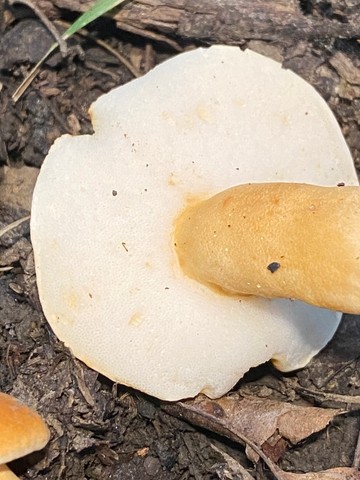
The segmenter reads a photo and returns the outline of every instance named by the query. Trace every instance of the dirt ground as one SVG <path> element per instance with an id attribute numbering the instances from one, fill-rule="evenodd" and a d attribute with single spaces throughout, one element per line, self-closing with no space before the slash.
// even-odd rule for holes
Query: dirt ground
<path id="1" fill-rule="evenodd" d="M 273 477 L 264 461 L 252 462 L 247 457 L 243 443 L 232 436 L 226 438 L 208 423 L 200 427 L 188 417 L 188 422 L 175 416 L 184 416 L 180 409 L 169 409 L 167 404 L 111 382 L 72 357 L 71 353 L 57 340 L 43 317 L 37 297 L 28 221 L 0 237 L 0 390 L 14 395 L 38 410 L 51 428 L 51 441 L 46 449 L 14 463 L 12 467 L 23 479 L 97 479 L 128 480 L 245 479 L 241 465 L 257 480 Z M 22 193 L 16 202 L 17 183 L 31 183 L 52 142 L 64 132 L 76 135 L 92 132 L 87 109 L 99 95 L 134 78 L 134 73 L 143 74 L 156 64 L 175 54 L 169 45 L 120 31 L 109 18 L 96 21 L 89 29 L 91 36 L 75 36 L 69 43 L 69 51 L 65 59 L 57 52 L 43 66 L 40 73 L 16 105 L 10 97 L 30 67 L 39 60 L 52 41 L 51 35 L 29 9 L 20 6 L 10 9 L 0 8 L 0 166 L 0 186 L 10 178 L 7 167 L 23 173 L 12 185 L 13 196 L 0 198 L 0 228 L 29 214 L 28 194 Z M 295 404 L 339 408 L 344 412 L 318 433 L 314 433 L 295 445 L 291 445 L 276 463 L 282 470 L 294 472 L 314 472 L 339 467 L 360 467 L 359 435 L 360 375 L 358 365 L 360 354 L 360 317 L 345 315 L 338 331 L 331 343 L 303 370 L 285 376 L 275 371 L 271 365 L 264 365 L 250 372 L 233 391 L 238 395 L 291 402 Z M 335 113 L 352 153 L 356 166 L 360 167 L 360 44 L 354 39 L 322 39 L 295 41 L 289 38 L 278 42 L 244 39 L 243 45 L 282 62 L 316 87 Z M 343 2 L 315 2 L 311 15 L 330 15 L 328 9 L 342 8 Z M 131 62 L 134 72 L 95 40 L 102 40 Z M 186 49 L 199 43 L 176 39 Z M 73 14 L 63 11 L 63 21 L 74 18 Z M 32 168 L 28 170 L 18 169 L 25 165 Z"/>

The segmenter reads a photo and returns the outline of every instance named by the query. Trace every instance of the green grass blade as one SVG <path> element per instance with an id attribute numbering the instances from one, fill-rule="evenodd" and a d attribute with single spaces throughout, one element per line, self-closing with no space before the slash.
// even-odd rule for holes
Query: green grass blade
<path id="1" fill-rule="evenodd" d="M 97 0 L 91 9 L 85 12 L 64 32 L 62 36 L 65 40 L 82 28 L 94 20 L 103 15 L 116 6 L 122 3 L 127 0 Z"/>

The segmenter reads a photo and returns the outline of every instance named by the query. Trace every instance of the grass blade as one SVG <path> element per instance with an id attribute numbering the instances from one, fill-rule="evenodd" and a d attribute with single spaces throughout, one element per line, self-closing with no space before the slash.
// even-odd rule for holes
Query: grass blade
<path id="1" fill-rule="evenodd" d="M 91 9 L 83 13 L 62 35 L 62 38 L 66 39 L 68 38 L 79 30 L 87 25 L 99 17 L 103 15 L 118 5 L 125 2 L 127 0 L 97 0 Z"/>

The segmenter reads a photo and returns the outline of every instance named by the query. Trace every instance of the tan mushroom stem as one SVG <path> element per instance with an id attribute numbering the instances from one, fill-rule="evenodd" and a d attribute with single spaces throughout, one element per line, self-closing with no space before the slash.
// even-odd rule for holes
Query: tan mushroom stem
<path id="1" fill-rule="evenodd" d="M 19 480 L 19 477 L 12 472 L 7 466 L 6 464 L 2 464 L 4 465 L 0 465 L 0 480 Z"/>
<path id="2" fill-rule="evenodd" d="M 176 222 L 174 242 L 181 267 L 186 274 L 200 282 L 229 294 L 257 295 L 271 298 L 278 297 L 294 298 L 314 305 L 351 313 L 360 313 L 360 191 L 358 187 L 325 187 L 295 183 L 266 183 L 241 185 L 224 191 L 207 200 L 188 205 Z"/>

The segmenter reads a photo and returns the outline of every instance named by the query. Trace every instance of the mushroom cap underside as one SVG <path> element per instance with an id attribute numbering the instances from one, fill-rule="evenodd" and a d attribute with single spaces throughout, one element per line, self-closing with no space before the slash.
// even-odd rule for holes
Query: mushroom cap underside
<path id="1" fill-rule="evenodd" d="M 229 390 L 248 369 L 272 358 L 281 369 L 288 370 L 304 366 L 331 338 L 340 320 L 340 314 L 287 299 L 268 299 L 220 295 L 184 275 L 178 265 L 173 243 L 174 221 L 190 199 L 208 197 L 233 185 L 257 182 L 298 182 L 328 185 L 344 182 L 348 185 L 358 185 L 350 154 L 334 117 L 324 101 L 309 84 L 277 63 L 248 50 L 244 52 L 235 47 L 217 46 L 184 53 L 160 65 L 143 77 L 116 89 L 96 101 L 91 108 L 95 135 L 76 137 L 65 136 L 56 141 L 42 167 L 33 196 L 31 228 L 40 298 L 45 315 L 57 336 L 84 362 L 111 379 L 165 400 L 173 400 L 193 396 L 200 392 L 216 398 Z"/>

